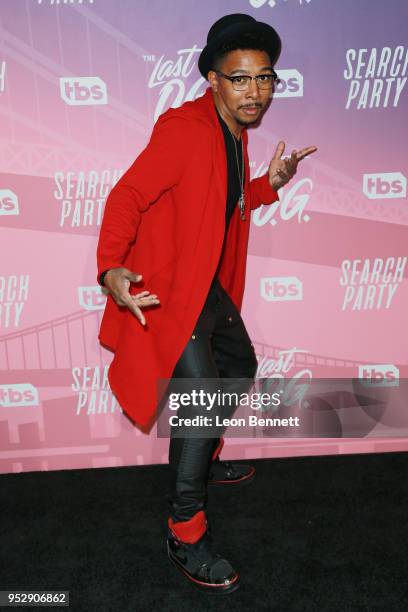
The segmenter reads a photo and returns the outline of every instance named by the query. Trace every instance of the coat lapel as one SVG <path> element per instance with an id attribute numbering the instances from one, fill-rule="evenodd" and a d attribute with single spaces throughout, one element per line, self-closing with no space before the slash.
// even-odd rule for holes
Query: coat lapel
<path id="1" fill-rule="evenodd" d="M 213 174 L 212 180 L 214 191 L 214 195 L 220 203 L 219 207 L 223 216 L 218 218 L 223 225 L 223 234 L 224 236 L 227 190 L 227 162 L 226 153 L 223 130 L 218 119 L 212 93 L 211 87 L 208 87 L 201 99 L 203 113 L 207 120 L 211 125 L 215 135 L 214 141 Z"/>
<path id="2" fill-rule="evenodd" d="M 224 203 L 222 207 L 225 220 L 225 212 L 227 192 L 227 162 L 226 153 L 223 130 L 218 119 L 212 93 L 211 87 L 208 87 L 203 96 L 196 101 L 200 101 L 202 112 L 206 119 L 212 126 L 215 132 L 215 148 L 214 153 L 215 157 L 214 170 L 214 186 L 218 192 L 217 197 Z M 250 213 L 249 191 L 250 175 L 249 161 L 247 148 L 248 142 L 248 137 L 247 128 L 243 128 L 241 136 L 243 139 L 244 163 L 244 178 L 245 210 L 246 222 L 249 223 Z M 239 214 L 236 209 L 233 214 Z"/>

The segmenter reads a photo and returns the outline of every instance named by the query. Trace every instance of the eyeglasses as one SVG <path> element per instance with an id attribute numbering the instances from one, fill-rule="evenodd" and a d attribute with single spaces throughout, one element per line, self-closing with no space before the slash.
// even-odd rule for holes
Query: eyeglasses
<path id="1" fill-rule="evenodd" d="M 248 75 L 243 75 L 229 76 L 218 70 L 214 70 L 217 74 L 230 81 L 235 91 L 243 91 L 248 89 L 251 81 L 255 79 L 259 89 L 272 89 L 273 84 L 281 82 L 276 72 L 274 71 L 270 74 L 261 74 L 253 77 Z"/>

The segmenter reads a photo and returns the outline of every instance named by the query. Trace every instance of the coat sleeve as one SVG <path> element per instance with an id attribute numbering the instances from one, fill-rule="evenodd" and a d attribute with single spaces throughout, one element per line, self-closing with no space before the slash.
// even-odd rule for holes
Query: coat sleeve
<path id="1" fill-rule="evenodd" d="M 131 244 L 135 239 L 143 214 L 164 192 L 178 183 L 195 149 L 200 144 L 201 136 L 194 121 L 169 113 L 169 116 L 163 115 L 155 124 L 149 143 L 112 189 L 106 201 L 97 248 L 97 275 L 108 269 L 122 266 Z"/>
<path id="2" fill-rule="evenodd" d="M 263 204 L 270 204 L 279 199 L 278 193 L 270 186 L 267 172 L 263 176 L 255 178 L 250 181 L 250 207 L 252 211 L 257 208 Z"/>

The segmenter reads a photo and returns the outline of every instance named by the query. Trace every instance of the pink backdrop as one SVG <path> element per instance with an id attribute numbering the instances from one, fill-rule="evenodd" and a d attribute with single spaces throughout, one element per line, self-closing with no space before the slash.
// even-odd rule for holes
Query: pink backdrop
<path id="1" fill-rule="evenodd" d="M 1 4 L 0 97 L 1 134 L 0 227 L 1 255 L 0 284 L 0 471 L 9 472 L 166 462 L 168 441 L 140 433 L 124 416 L 107 386 L 106 369 L 113 355 L 99 347 L 97 333 L 105 299 L 96 283 L 95 249 L 106 195 L 146 144 L 156 117 L 163 111 L 203 94 L 206 84 L 197 70 L 197 59 L 211 24 L 225 13 L 244 12 L 274 25 L 283 39 L 283 52 L 276 68 L 282 81 L 260 127 L 249 134 L 252 176 L 264 173 L 278 141 L 284 139 L 289 150 L 316 143 L 319 153 L 304 161 L 293 181 L 280 192 L 281 206 L 263 206 L 252 214 L 246 289 L 242 314 L 259 357 L 259 375 L 297 376 L 305 370 L 310 378 L 372 376 L 391 371 L 401 380 L 408 369 L 408 345 L 406 340 L 408 212 L 406 196 L 407 51 L 405 30 L 408 8 L 404 0 L 386 3 L 380 0 L 223 0 L 205 3 L 200 0 L 92 0 L 3 0 Z M 222 455 L 232 458 L 402 450 L 408 449 L 408 431 L 383 421 L 362 439 L 230 439 Z"/>

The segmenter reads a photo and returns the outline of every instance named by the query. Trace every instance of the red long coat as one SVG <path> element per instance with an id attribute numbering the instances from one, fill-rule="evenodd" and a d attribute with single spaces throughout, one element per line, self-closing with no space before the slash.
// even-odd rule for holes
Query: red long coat
<path id="1" fill-rule="evenodd" d="M 155 380 L 169 378 L 191 335 L 203 306 L 220 257 L 224 234 L 227 181 L 227 167 L 224 136 L 216 112 L 210 87 L 203 96 L 176 109 L 169 109 L 158 118 L 147 146 L 111 191 L 106 203 L 97 250 L 98 273 L 113 267 L 124 266 L 144 276 L 140 284 L 131 284 L 132 295 L 146 289 L 159 296 L 160 305 L 145 309 L 146 326 L 142 326 L 137 318 L 125 307 L 120 307 L 108 296 L 99 334 L 100 342 L 115 353 L 108 375 L 111 388 L 124 411 L 143 431 L 149 431 L 154 421 L 158 400 Z M 246 222 L 242 222 L 237 205 L 230 221 L 221 268 L 218 278 L 240 312 L 243 298 L 250 217 L 249 210 L 278 199 L 277 193 L 270 187 L 267 175 L 251 180 L 247 149 L 247 130 L 243 129 L 245 176 Z"/>

